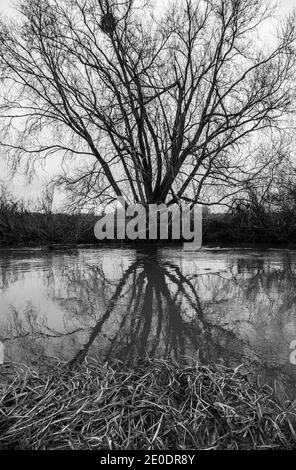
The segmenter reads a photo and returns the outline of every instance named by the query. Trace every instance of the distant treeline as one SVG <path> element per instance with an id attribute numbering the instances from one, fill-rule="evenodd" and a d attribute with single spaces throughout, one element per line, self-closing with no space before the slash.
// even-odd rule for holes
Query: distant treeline
<path id="1" fill-rule="evenodd" d="M 101 243 L 94 237 L 94 226 L 99 217 L 91 214 L 71 214 L 48 212 L 39 212 L 31 211 L 20 201 L 15 201 L 11 199 L 3 198 L 0 201 L 0 245 L 4 246 L 27 245 L 36 246 L 44 244 L 84 244 Z M 296 211 L 267 212 L 248 205 L 243 207 L 238 206 L 227 213 L 219 214 L 205 213 L 203 219 L 203 243 L 224 245 L 231 244 L 270 244 L 285 245 L 296 244 Z"/>
<path id="2" fill-rule="evenodd" d="M 256 212 L 249 208 L 245 208 L 241 209 L 237 208 L 228 213 L 222 214 L 210 214 L 203 219 L 203 242 L 207 243 L 223 245 L 230 244 L 260 244 L 283 245 L 296 245 L 296 212 L 290 213 L 289 211 L 273 212 Z"/>
<path id="3" fill-rule="evenodd" d="M 18 201 L 6 198 L 0 199 L 0 245 L 10 246 L 19 245 L 28 245 L 37 246 L 43 244 L 57 243 L 70 244 L 88 243 L 96 241 L 93 234 L 93 229 L 96 218 L 92 215 L 78 214 L 71 214 L 48 212 L 40 212 L 30 211 L 22 201 Z"/>

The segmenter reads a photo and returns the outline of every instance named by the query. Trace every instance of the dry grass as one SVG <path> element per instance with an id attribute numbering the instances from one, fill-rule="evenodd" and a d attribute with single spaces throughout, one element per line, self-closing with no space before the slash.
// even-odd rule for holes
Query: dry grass
<path id="1" fill-rule="evenodd" d="M 241 369 L 232 370 L 219 365 L 209 366 L 183 367 L 177 363 L 160 360 L 146 361 L 130 369 L 119 362 L 103 365 L 91 360 L 74 369 L 69 369 L 66 365 L 60 364 L 47 371 L 36 372 L 22 365 L 10 364 L 2 366 L 0 377 L 0 445 L 2 449 L 138 449 L 175 449 L 296 449 L 296 435 L 293 428 L 294 413 L 283 409 L 273 396 L 272 389 L 253 382 L 251 375 Z"/>

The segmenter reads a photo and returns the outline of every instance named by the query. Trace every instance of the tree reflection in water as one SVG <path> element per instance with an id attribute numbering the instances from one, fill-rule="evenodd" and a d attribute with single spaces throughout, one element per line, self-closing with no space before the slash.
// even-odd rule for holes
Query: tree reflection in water
<path id="1" fill-rule="evenodd" d="M 240 254 L 236 257 L 228 255 L 227 262 L 223 261 L 225 269 L 214 271 L 200 270 L 199 261 L 187 260 L 185 264 L 171 260 L 160 251 L 150 249 L 133 251 L 127 262 L 116 259 L 112 270 L 109 263 L 94 260 L 81 262 L 78 252 L 71 255 L 41 256 L 38 262 L 34 259 L 33 266 L 41 266 L 36 281 L 46 294 L 42 301 L 43 309 L 29 300 L 21 311 L 12 303 L 9 308 L 9 315 L 1 319 L 2 334 L 12 358 L 20 359 L 26 362 L 38 362 L 51 356 L 56 356 L 73 364 L 83 360 L 88 354 L 104 361 L 116 357 L 130 365 L 145 356 L 180 359 L 192 357 L 206 363 L 221 361 L 228 365 L 250 362 L 266 372 L 272 379 L 283 374 L 294 377 L 295 373 L 293 366 L 289 362 L 289 342 L 296 338 L 295 306 L 296 302 L 296 259 L 281 254 L 280 261 L 260 254 L 253 256 Z M 2 263 L 2 272 L 0 296 L 13 284 L 22 281 L 26 268 L 23 263 Z M 115 250 L 113 258 L 121 254 Z M 215 254 L 208 261 L 215 262 Z"/>

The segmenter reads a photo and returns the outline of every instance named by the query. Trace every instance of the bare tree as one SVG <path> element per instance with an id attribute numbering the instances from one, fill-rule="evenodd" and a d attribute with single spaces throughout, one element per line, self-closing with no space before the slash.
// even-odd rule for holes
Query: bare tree
<path id="1" fill-rule="evenodd" d="M 41 197 L 42 198 L 38 198 L 37 203 L 37 211 L 47 215 L 52 215 L 53 210 L 54 194 L 54 186 L 49 185 L 48 184 L 42 192 Z"/>
<path id="2" fill-rule="evenodd" d="M 279 28 L 276 40 L 268 47 L 259 45 L 258 32 L 271 13 L 261 0 L 183 0 L 169 1 L 157 10 L 146 0 L 22 0 L 19 5 L 20 17 L 12 23 L 2 20 L 0 35 L 0 55 L 1 81 L 5 84 L 1 93 L 2 143 L 15 165 L 25 159 L 31 164 L 38 159 L 61 155 L 64 162 L 70 162 L 58 182 L 71 190 L 77 203 L 113 201 L 116 196 L 123 196 L 127 202 L 155 203 L 164 201 L 169 205 L 180 201 L 205 202 L 208 194 L 218 186 L 221 202 L 256 177 L 274 160 L 274 151 L 262 152 L 258 143 L 254 148 L 254 136 L 265 142 L 275 140 L 292 108 L 294 66 L 295 16 L 291 16 Z"/>

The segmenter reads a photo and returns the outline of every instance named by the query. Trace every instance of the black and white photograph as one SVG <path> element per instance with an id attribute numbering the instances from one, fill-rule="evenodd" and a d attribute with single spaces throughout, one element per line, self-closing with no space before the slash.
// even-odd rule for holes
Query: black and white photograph
<path id="1" fill-rule="evenodd" d="M 0 451 L 29 451 L 32 456 L 54 451 L 69 451 L 69 455 L 93 456 L 96 465 L 136 468 L 142 465 L 186 465 L 202 470 L 201 455 L 221 455 L 202 451 L 296 451 L 296 0 L 0 0 Z"/>

